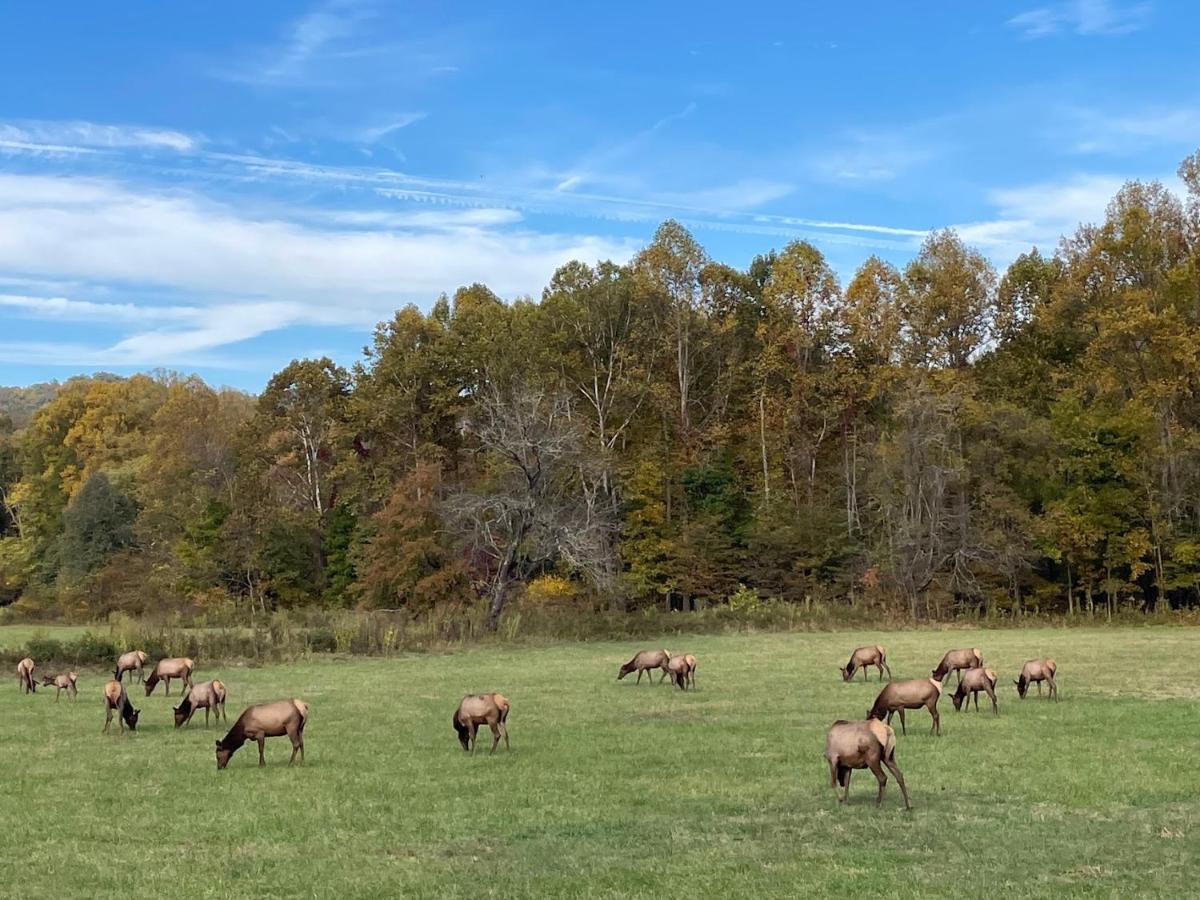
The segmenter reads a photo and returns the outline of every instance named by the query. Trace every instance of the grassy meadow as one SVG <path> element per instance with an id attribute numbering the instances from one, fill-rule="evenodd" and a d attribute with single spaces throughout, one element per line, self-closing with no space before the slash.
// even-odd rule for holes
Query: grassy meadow
<path id="1" fill-rule="evenodd" d="M 1200 877 L 1200 673 L 1200 632 L 1186 627 L 1100 630 L 931 631 L 698 637 L 665 645 L 699 657 L 696 692 L 614 678 L 638 645 L 588 644 L 381 659 L 322 660 L 265 668 L 200 668 L 198 678 L 220 677 L 230 689 L 230 724 L 246 704 L 297 695 L 311 703 L 306 766 L 289 770 L 287 738 L 267 741 L 267 768 L 259 771 L 251 743 L 220 774 L 202 716 L 175 732 L 168 698 L 130 692 L 142 714 L 138 733 L 101 737 L 103 672 L 81 672 L 79 702 L 18 694 L 14 676 L 0 692 L 0 817 L 0 894 L 22 898 L 263 895 L 284 896 L 789 896 L 990 897 L 1190 895 Z M 929 736 L 929 715 L 915 710 L 896 754 L 916 807 L 906 814 L 894 781 L 880 810 L 869 771 L 854 773 L 849 806 L 837 805 L 822 756 L 825 729 L 834 719 L 862 717 L 878 690 L 877 682 L 844 684 L 837 670 L 854 646 L 883 642 L 896 678 L 925 676 L 947 648 L 978 645 L 1001 675 L 1000 714 L 955 713 L 947 693 L 941 704 L 943 737 Z M 459 748 L 449 720 L 463 692 L 499 689 L 511 699 L 512 752 L 466 756 Z M 1018 699 L 1011 682 L 1024 658 L 1050 654 L 1058 660 L 1061 703 Z"/>

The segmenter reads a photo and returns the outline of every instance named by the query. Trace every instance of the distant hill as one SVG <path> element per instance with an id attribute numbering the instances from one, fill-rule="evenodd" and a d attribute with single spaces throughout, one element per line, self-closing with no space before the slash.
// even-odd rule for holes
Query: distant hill
<path id="1" fill-rule="evenodd" d="M 26 387 L 0 387 L 0 417 L 9 416 L 16 426 L 20 427 L 27 423 L 36 411 L 52 399 L 61 388 L 61 384 L 56 382 L 34 384 Z"/>

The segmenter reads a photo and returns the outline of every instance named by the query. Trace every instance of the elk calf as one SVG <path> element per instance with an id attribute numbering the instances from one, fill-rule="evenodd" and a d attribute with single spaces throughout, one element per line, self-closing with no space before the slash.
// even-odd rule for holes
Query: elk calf
<path id="1" fill-rule="evenodd" d="M 953 671 L 957 671 L 961 683 L 962 671 L 982 666 L 982 660 L 981 651 L 977 648 L 971 648 L 948 651 L 936 668 L 931 672 L 931 676 L 938 681 L 943 681 Z"/>
<path id="2" fill-rule="evenodd" d="M 125 672 L 136 673 L 139 681 L 145 681 L 143 668 L 147 657 L 146 653 L 140 650 L 134 650 L 123 654 L 118 658 L 114 673 L 114 679 L 121 681 Z M 131 673 L 131 681 L 133 676 Z"/>
<path id="3" fill-rule="evenodd" d="M 879 681 L 882 682 L 884 670 L 887 669 L 888 679 L 892 680 L 892 674 L 886 662 L 886 652 L 884 647 L 880 645 L 858 647 L 854 650 L 847 664 L 840 669 L 844 681 L 849 682 L 859 668 L 863 670 L 864 682 L 868 680 L 866 668 L 874 665 L 879 671 Z"/>
<path id="4" fill-rule="evenodd" d="M 485 724 L 491 729 L 494 739 L 490 753 L 494 753 L 502 735 L 508 751 L 509 741 L 506 722 L 510 709 L 510 702 L 500 693 L 484 693 L 464 696 L 454 714 L 452 722 L 464 751 L 471 751 L 475 748 L 478 728 Z"/>
<path id="5" fill-rule="evenodd" d="M 667 667 L 667 671 L 673 683 L 682 690 L 686 691 L 693 668 L 689 665 L 687 656 L 677 656 L 671 658 L 668 662 Z"/>
<path id="6" fill-rule="evenodd" d="M 1051 658 L 1038 659 L 1026 661 L 1017 680 L 1015 682 L 1019 696 L 1023 700 L 1031 683 L 1036 683 L 1038 687 L 1038 694 L 1041 695 L 1041 685 L 1043 681 L 1047 682 L 1049 689 L 1049 697 L 1058 702 L 1058 693 L 1056 683 L 1056 662 Z"/>
<path id="7" fill-rule="evenodd" d="M 940 736 L 940 719 L 937 709 L 937 703 L 942 691 L 942 683 L 934 678 L 895 682 L 891 682 L 883 688 L 867 715 L 868 719 L 886 720 L 889 725 L 893 714 L 898 711 L 902 727 L 902 734 L 906 734 L 905 709 L 926 708 L 930 712 L 933 724 L 930 732 Z"/>
<path id="8" fill-rule="evenodd" d="M 36 682 L 33 676 L 35 664 L 32 658 L 26 657 L 19 661 L 16 668 L 16 672 L 18 683 L 18 691 L 24 693 L 32 693 L 36 692 Z"/>
<path id="9" fill-rule="evenodd" d="M 63 674 L 60 674 L 53 677 L 47 676 L 43 676 L 43 686 L 54 686 L 56 689 L 56 702 L 58 702 L 62 691 L 66 690 L 74 701 L 77 695 L 77 674 L 73 672 Z"/>
<path id="10" fill-rule="evenodd" d="M 113 680 L 106 683 L 103 690 L 104 702 L 106 713 L 106 721 L 101 734 L 107 734 L 115 710 L 118 714 L 120 729 L 123 732 L 127 724 L 131 731 L 136 731 L 140 710 L 134 709 L 121 682 Z"/>
<path id="11" fill-rule="evenodd" d="M 245 709 L 225 737 L 216 741 L 216 758 L 218 771 L 226 768 L 231 757 L 248 739 L 258 742 L 260 768 L 265 766 L 264 751 L 266 737 L 287 735 L 292 742 L 293 750 L 288 765 L 292 766 L 298 752 L 303 764 L 304 756 L 303 732 L 309 713 L 309 705 L 298 699 L 292 698 L 265 704 L 252 706 Z"/>
<path id="12" fill-rule="evenodd" d="M 978 694 L 981 690 L 986 693 L 991 701 L 994 714 L 998 716 L 998 710 L 995 689 L 997 674 L 993 669 L 976 667 L 966 671 L 952 696 L 952 700 L 955 710 L 959 711 L 968 693 L 973 697 L 976 711 L 978 711 Z"/>
<path id="13" fill-rule="evenodd" d="M 649 671 L 658 668 L 662 669 L 661 682 L 668 672 L 668 664 L 671 656 L 668 650 L 644 650 L 639 652 L 628 662 L 620 667 L 617 680 L 620 680 L 635 670 L 638 674 L 637 683 L 640 683 L 643 672 L 646 672 L 649 681 Z"/>
<path id="14" fill-rule="evenodd" d="M 872 719 L 867 721 L 853 722 L 841 720 L 834 723 L 827 732 L 825 756 L 830 769 L 831 783 L 836 795 L 839 785 L 845 789 L 838 802 L 847 803 L 852 770 L 868 768 L 878 780 L 877 806 L 881 805 L 887 781 L 881 766 L 886 766 L 896 778 L 901 790 L 906 810 L 912 808 L 903 776 L 894 761 L 895 743 L 894 730 L 882 722 Z"/>
<path id="15" fill-rule="evenodd" d="M 145 683 L 145 694 L 150 697 L 160 679 L 165 682 L 165 692 L 169 697 L 171 679 L 182 679 L 188 690 L 194 686 L 191 678 L 194 668 L 194 661 L 189 658 L 166 658 L 158 661 L 151 674 Z"/>
<path id="16" fill-rule="evenodd" d="M 176 728 L 186 725 L 198 709 L 203 708 L 205 712 L 205 728 L 209 725 L 210 709 L 218 721 L 227 721 L 225 714 L 225 702 L 227 694 L 225 687 L 218 679 L 197 684 L 186 693 L 177 707 L 173 711 Z"/>

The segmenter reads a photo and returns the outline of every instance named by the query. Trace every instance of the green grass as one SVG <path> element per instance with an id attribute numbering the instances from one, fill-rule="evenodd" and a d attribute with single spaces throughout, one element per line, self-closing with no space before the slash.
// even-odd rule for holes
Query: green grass
<path id="1" fill-rule="evenodd" d="M 41 624 L 24 625 L 0 625 L 0 649 L 16 649 L 22 647 L 32 638 L 46 638 L 61 641 L 68 641 L 77 639 L 87 632 L 107 634 L 109 629 L 105 626 L 48 625 Z"/>
<path id="2" fill-rule="evenodd" d="M 697 692 L 613 679 L 636 645 L 599 644 L 379 660 L 323 661 L 261 669 L 200 670 L 229 685 L 231 721 L 246 704 L 297 695 L 311 704 L 306 767 L 289 770 L 287 738 L 269 740 L 265 771 L 247 745 L 220 774 L 202 720 L 175 732 L 166 698 L 134 695 L 143 712 L 137 735 L 101 737 L 100 672 L 83 674 L 79 702 L 17 694 L 15 676 L 1 692 L 0 891 L 25 898 L 191 896 L 719 896 L 964 897 L 1191 895 L 1200 876 L 1200 774 L 1197 770 L 1200 630 L 1158 629 L 861 633 L 703 637 L 665 645 L 699 656 Z M 916 808 L 905 814 L 894 782 L 881 809 L 874 808 L 874 778 L 856 772 L 848 807 L 836 804 L 822 756 L 825 728 L 836 718 L 862 716 L 878 684 L 843 684 L 836 669 L 855 645 L 884 642 L 896 678 L 923 676 L 950 647 L 977 646 L 1001 673 L 1001 716 L 954 712 L 948 696 L 942 702 L 943 738 L 928 736 L 929 715 L 915 712 L 896 752 Z M 449 718 L 464 691 L 501 690 L 511 699 L 512 752 L 466 756 L 458 747 Z M 1023 659 L 1045 653 L 1059 661 L 1061 703 L 1017 699 L 1011 681 Z"/>

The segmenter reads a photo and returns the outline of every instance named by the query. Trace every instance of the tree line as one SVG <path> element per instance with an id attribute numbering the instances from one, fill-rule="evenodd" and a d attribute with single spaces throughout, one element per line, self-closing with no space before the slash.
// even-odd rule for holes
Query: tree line
<path id="1" fill-rule="evenodd" d="M 422 611 L 485 603 L 494 624 L 512 602 L 630 610 L 648 606 L 682 609 L 728 603 L 871 604 L 913 617 L 1200 606 L 1200 152 L 1180 166 L 1186 199 L 1155 183 L 1130 182 L 1112 199 L 1102 224 L 1081 226 L 1050 254 L 1031 249 L 1001 273 L 951 231 L 932 233 L 904 268 L 871 257 L 843 285 L 817 248 L 801 240 L 755 258 L 745 271 L 712 260 L 684 226 L 668 220 L 629 264 L 571 262 L 558 269 L 540 297 L 505 303 L 484 285 L 465 286 L 424 312 L 411 305 L 377 326 L 361 361 L 348 370 L 327 359 L 294 360 L 257 397 L 169 374 L 72 379 L 18 423 L 0 416 L 0 601 L 82 616 L 233 605 L 249 612 L 317 604 Z"/>

